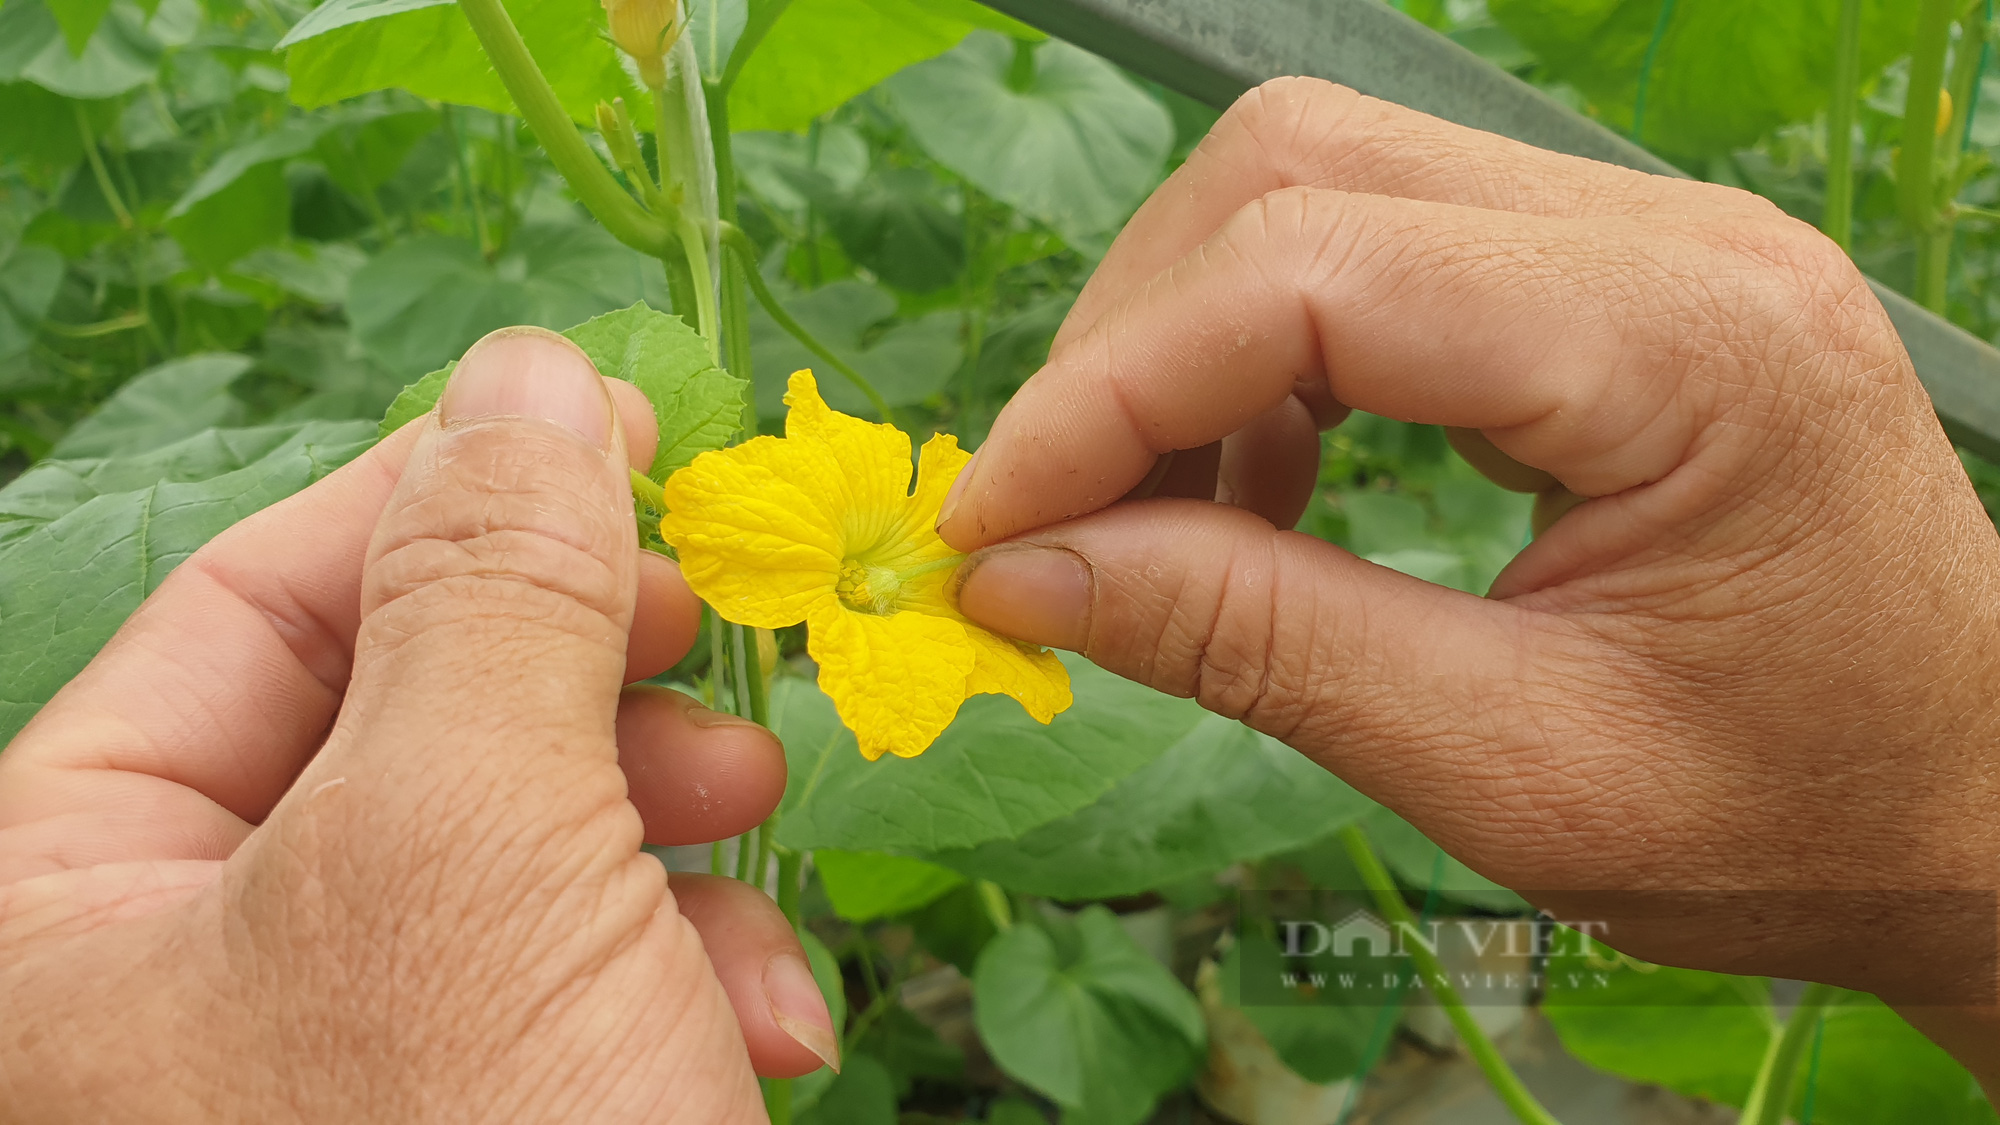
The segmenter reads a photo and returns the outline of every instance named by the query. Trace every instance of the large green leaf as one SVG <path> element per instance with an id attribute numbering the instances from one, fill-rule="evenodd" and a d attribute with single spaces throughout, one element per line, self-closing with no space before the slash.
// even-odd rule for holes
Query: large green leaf
<path id="1" fill-rule="evenodd" d="M 131 469 L 102 464 L 28 474 L 0 493 L 0 513 L 17 506 L 38 507 L 26 533 L 9 536 L 0 522 L 0 681 L 0 744 L 11 738 L 53 694 L 88 662 L 143 599 L 189 554 L 236 521 L 311 484 L 361 452 L 374 441 L 374 428 L 365 422 L 308 423 L 251 463 L 202 479 L 159 479 L 136 484 Z M 53 515 L 55 485 L 65 484 L 71 499 L 80 498 L 93 482 L 130 486 L 130 490 L 97 493 L 60 515 Z M 228 438 L 218 437 L 199 455 L 181 459 L 181 468 L 226 468 Z M 26 485 L 37 491 L 34 504 L 16 504 L 13 494 Z M 149 471 L 172 459 L 160 451 L 143 459 Z M 49 473 L 67 472 L 67 483 Z"/>
<path id="2" fill-rule="evenodd" d="M 1748 145 L 1783 123 L 1808 120 L 1827 102 L 1834 77 L 1836 30 L 1842 0 L 1616 0 L 1490 0 L 1490 13 L 1539 57 L 1553 75 L 1579 88 L 1607 123 L 1629 132 L 1646 55 L 1658 29 L 1664 3 L 1674 4 L 1658 43 L 1647 84 L 1643 142 L 1674 154 L 1700 155 Z M 1908 48 L 1918 5 L 1910 0 L 1864 0 L 1861 58 L 1864 82 Z"/>
<path id="3" fill-rule="evenodd" d="M 919 910 L 966 881 L 959 873 L 919 859 L 876 853 L 853 852 L 827 848 L 814 851 L 812 861 L 837 916 L 859 923 Z"/>
<path id="4" fill-rule="evenodd" d="M 659 482 L 703 452 L 724 446 L 740 428 L 745 389 L 742 381 L 716 366 L 700 336 L 679 319 L 639 303 L 571 327 L 563 332 L 588 355 L 601 374 L 631 382 L 645 394 L 655 410 L 660 442 L 649 474 Z M 451 372 L 449 365 L 427 375 L 395 397 L 379 427 L 383 436 L 434 407 Z"/>
<path id="5" fill-rule="evenodd" d="M 275 160 L 250 165 L 214 191 L 175 209 L 165 225 L 192 264 L 217 273 L 253 250 L 279 242 L 288 235 L 291 224 L 291 197 L 282 166 Z"/>
<path id="6" fill-rule="evenodd" d="M 395 88 L 435 100 L 511 113 L 515 107 L 463 14 L 455 4 L 432 5 L 398 0 L 335 0 L 301 22 L 283 42 L 292 99 L 301 106 L 313 108 L 367 92 Z M 620 96 L 639 106 L 638 91 L 605 34 L 604 10 L 596 0 L 512 0 L 505 5 L 565 109 L 578 123 L 592 123 L 596 102 Z"/>
<path id="7" fill-rule="evenodd" d="M 729 100 L 732 127 L 745 130 L 803 130 L 814 120 L 906 66 L 949 50 L 974 29 L 966 5 L 944 3 L 940 0 L 793 0 L 741 71 Z"/>
<path id="8" fill-rule="evenodd" d="M 1194 997 L 1163 967 L 1139 948 L 1106 908 L 1091 905 L 1070 924 L 1055 920 L 1049 928 L 1023 921 L 994 939 L 980 957 L 974 979 L 975 1019 L 983 1041 L 1002 1070 L 1065 1106 L 1065 1120 L 1092 1125 L 1130 1125 L 1144 1119 L 1159 1095 L 1189 1079 L 1200 1059 L 1207 1038 L 1202 1013 Z"/>
<path id="9" fill-rule="evenodd" d="M 143 453 L 216 426 L 227 426 L 240 419 L 244 406 L 227 393 L 227 387 L 249 369 L 253 361 L 242 355 L 221 353 L 192 356 L 164 363 L 133 377 L 99 408 L 76 425 L 56 445 L 51 455 L 60 458 L 102 457 Z"/>
<path id="10" fill-rule="evenodd" d="M 1178 879 L 1301 846 L 1375 807 L 1372 802 L 1296 751 L 1233 720 L 1210 715 L 1150 764 L 1128 776 L 1091 806 L 1010 839 L 997 839 L 972 849 L 939 853 L 933 858 L 960 871 L 1019 891 L 1068 899 L 1105 898 L 1140 892 Z"/>
<path id="11" fill-rule="evenodd" d="M 870 331 L 896 312 L 895 297 L 859 279 L 846 279 L 803 293 L 782 282 L 771 286 L 788 312 L 819 340 L 868 378 L 891 406 L 914 404 L 940 392 L 962 363 L 960 315 L 952 311 L 935 312 L 876 332 Z M 758 372 L 758 413 L 765 417 L 783 416 L 786 376 L 801 368 L 814 368 L 821 393 L 833 408 L 857 415 L 872 415 L 873 408 L 863 394 L 789 335 L 758 307 L 751 314 L 752 359 Z"/>
<path id="12" fill-rule="evenodd" d="M 782 679 L 773 687 L 773 728 L 786 743 L 789 775 L 778 832 L 780 842 L 795 849 L 838 848 L 859 851 L 939 851 L 1013 837 L 1086 806 L 1183 737 L 1205 714 L 1193 702 L 1165 696 L 1068 657 L 1076 703 L 1046 726 L 1033 721 L 1012 699 L 991 695 L 974 696 L 935 744 L 918 758 L 865 761 L 825 695 L 805 680 Z"/>
<path id="13" fill-rule="evenodd" d="M 1768 981 L 1625 961 L 1596 941 L 1586 950 L 1575 931 L 1563 931 L 1544 970 L 1549 985 L 1542 1009 L 1570 1052 L 1597 1068 L 1693 1096 L 1740 1106 L 1745 1099 L 1775 1026 Z"/>
<path id="14" fill-rule="evenodd" d="M 73 53 L 55 13 L 43 0 L 12 0 L 0 8 L 0 82 L 26 80 L 65 97 L 88 99 L 111 98 L 149 82 L 156 75 L 165 43 L 148 28 L 155 19 L 170 22 L 187 18 L 185 7 L 162 8 L 151 17 L 129 0 L 113 4 L 101 22 L 96 23 L 81 52 Z"/>
<path id="15" fill-rule="evenodd" d="M 439 235 L 420 236 L 397 244 L 373 258 L 351 277 L 347 313 L 363 346 L 387 368 L 407 377 L 439 368 L 487 332 L 510 325 L 531 324 L 560 330 L 607 310 L 630 306 L 644 292 L 643 259 L 594 225 L 525 226 L 497 261 L 488 264 L 473 241 Z"/>
<path id="16" fill-rule="evenodd" d="M 897 1111 L 893 1077 L 883 1063 L 866 1055 L 856 1054 L 847 1059 L 843 1069 L 809 1107 L 800 1112 L 795 1119 L 798 1125 L 896 1125 Z"/>
<path id="17" fill-rule="evenodd" d="M 1812 1121 L 1817 1125 L 1903 1125 L 1920 1121 L 1928 1125 L 1990 1125 L 2000 1119 L 1972 1076 L 1941 1049 L 1920 1034 L 1892 1010 L 1871 997 L 1849 993 L 1827 1013 L 1821 1048 Z M 1803 1101 L 1802 1089 L 1794 1105 Z"/>
<path id="18" fill-rule="evenodd" d="M 896 111 L 926 151 L 986 193 L 1072 237 L 1100 234 L 1120 224 L 1159 182 L 1176 134 L 1168 110 L 1110 64 L 1066 43 L 1051 42 L 1037 46 L 989 33 L 978 33 L 950 53 L 902 72 L 885 85 Z M 1016 68 L 1016 52 L 1033 52 L 1026 65 Z"/>

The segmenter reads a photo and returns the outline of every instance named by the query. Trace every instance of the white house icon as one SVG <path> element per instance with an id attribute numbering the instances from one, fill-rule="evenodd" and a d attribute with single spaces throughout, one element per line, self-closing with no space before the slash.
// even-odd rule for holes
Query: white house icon
<path id="1" fill-rule="evenodd" d="M 1389 956 L 1394 950 L 1389 929 L 1371 913 L 1357 908 L 1333 928 L 1331 941 L 1333 954 L 1339 957 L 1366 956 L 1370 957 Z M 1361 944 L 1366 944 L 1366 952 L 1358 954 L 1354 949 Z"/>

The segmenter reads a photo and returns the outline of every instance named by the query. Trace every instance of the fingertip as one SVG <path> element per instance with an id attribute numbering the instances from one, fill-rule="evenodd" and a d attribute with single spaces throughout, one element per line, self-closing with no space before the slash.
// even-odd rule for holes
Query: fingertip
<path id="1" fill-rule="evenodd" d="M 675 665 L 692 647 L 698 634 L 701 606 L 672 559 L 643 548 L 639 553 L 638 577 L 632 627 L 627 649 L 625 682 L 631 683 L 656 676 Z"/>
<path id="2" fill-rule="evenodd" d="M 783 796 L 787 774 L 783 745 L 770 731 L 746 720 L 712 711 L 680 692 L 644 685 L 627 688 L 620 699 L 617 717 L 618 760 L 627 780 L 628 798 L 641 816 L 647 843 L 666 846 L 698 844 L 737 835 L 761 825 Z"/>
<path id="3" fill-rule="evenodd" d="M 824 995 L 819 989 L 797 937 L 775 904 L 759 888 L 732 879 L 696 874 L 673 873 L 669 880 L 679 911 L 696 929 L 735 1012 L 754 1068 L 765 1077 L 790 1078 L 812 1073 L 824 1065 L 839 1066 L 838 1039 Z"/>
<path id="4" fill-rule="evenodd" d="M 649 472 L 658 446 L 658 422 L 652 404 L 638 387 L 621 379 L 603 376 L 603 381 L 616 409 L 618 420 L 623 431 L 630 468 L 642 473 Z"/>

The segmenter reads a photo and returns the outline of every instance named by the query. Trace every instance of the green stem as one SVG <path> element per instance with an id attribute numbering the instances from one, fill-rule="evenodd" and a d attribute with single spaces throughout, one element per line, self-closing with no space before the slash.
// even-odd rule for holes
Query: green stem
<path id="1" fill-rule="evenodd" d="M 637 470 L 629 470 L 631 488 L 634 496 L 648 505 L 654 510 L 664 515 L 668 510 L 662 486 Z"/>
<path id="2" fill-rule="evenodd" d="M 1800 1063 L 1812 1038 L 1812 1034 L 1836 994 L 1835 989 L 1822 983 L 1807 986 L 1783 1027 L 1775 1030 L 1739 1120 L 1739 1125 L 1780 1125 L 1789 1106 Z"/>
<path id="3" fill-rule="evenodd" d="M 91 339 L 147 326 L 150 322 L 149 316 L 142 312 L 132 312 L 113 318 L 88 324 L 74 325 L 43 320 L 40 327 L 57 336 L 70 339 Z"/>
<path id="4" fill-rule="evenodd" d="M 804 854 L 774 843 L 774 849 L 778 857 L 777 888 L 776 901 L 782 913 L 795 930 L 800 926 L 799 910 L 800 880 Z"/>
<path id="5" fill-rule="evenodd" d="M 1013 911 L 1006 892 L 994 882 L 987 880 L 979 880 L 976 885 L 979 898 L 996 930 L 1004 932 L 1010 929 L 1014 925 Z"/>
<path id="6" fill-rule="evenodd" d="M 72 100 L 71 105 L 86 157 L 101 193 L 112 211 L 120 227 L 130 231 L 134 226 L 134 220 L 122 197 L 113 184 L 82 102 Z"/>
<path id="7" fill-rule="evenodd" d="M 725 692 L 728 682 L 728 661 L 725 642 L 725 624 L 712 609 L 704 609 L 709 629 L 709 680 L 713 709 L 730 713 L 739 713 L 733 694 L 725 698 Z"/>
<path id="8" fill-rule="evenodd" d="M 1503 1058 L 1450 983 L 1436 954 L 1418 940 L 1407 941 L 1408 951 L 1473 1058 L 1503 1103 L 1523 1125 L 1558 1125 L 1555 1118 L 1533 1097 Z M 1394 882 L 1359 827 L 1351 823 L 1339 831 L 1340 839 L 1381 912 L 1391 925 L 1409 935 L 1417 933 L 1417 923 Z"/>
<path id="9" fill-rule="evenodd" d="M 756 850 L 753 832 L 745 832 L 737 837 L 736 862 L 734 876 L 738 882 L 750 882 L 753 873 L 752 868 Z"/>
<path id="10" fill-rule="evenodd" d="M 752 293 L 776 323 L 803 346 L 838 372 L 866 396 L 882 420 L 894 424 L 893 413 L 881 395 L 866 378 L 838 357 L 786 312 L 757 270 L 756 254 L 747 237 L 739 228 L 731 225 L 723 229 L 724 245 L 739 256 L 743 264 L 743 273 Z"/>
<path id="11" fill-rule="evenodd" d="M 679 68 L 665 85 L 651 90 L 655 113 L 656 142 L 665 201 L 676 210 L 676 230 L 692 279 L 698 331 L 707 342 L 712 359 L 720 363 L 722 346 L 716 278 L 708 254 L 713 216 L 705 214 L 703 185 L 696 177 L 700 163 L 687 104 L 686 67 Z"/>
<path id="12" fill-rule="evenodd" d="M 772 820 L 768 819 L 757 828 L 756 856 L 753 866 L 755 880 L 761 889 L 768 870 L 774 832 L 774 825 Z"/>
<path id="13" fill-rule="evenodd" d="M 1853 135 L 1860 94 L 1860 35 L 1862 0 L 1842 0 L 1838 29 L 1834 80 L 1828 112 L 1827 182 L 1821 230 L 1844 250 L 1851 250 L 1855 176 L 1852 157 Z"/>
<path id="14" fill-rule="evenodd" d="M 448 104 L 444 109 L 444 121 L 453 151 L 455 169 L 461 182 L 465 200 L 474 225 L 475 234 L 483 257 L 490 262 L 497 252 L 485 214 L 477 183 L 472 172 L 470 160 L 466 151 L 467 137 L 458 122 L 458 112 Z"/>
<path id="15" fill-rule="evenodd" d="M 1896 164 L 1898 205 L 1906 226 L 1917 239 L 1918 261 L 1913 296 L 1921 304 L 1941 314 L 1944 310 L 1944 263 L 1940 261 L 1935 240 L 1929 237 L 1938 221 L 1937 179 L 1937 119 L 1951 24 L 1960 0 L 1921 0 L 1911 58 L 1909 85 L 1903 118 L 1901 145 Z"/>
<path id="16" fill-rule="evenodd" d="M 459 0 L 459 4 L 516 106 L 552 162 L 582 203 L 614 237 L 643 253 L 659 258 L 673 252 L 673 234 L 624 190 L 574 127 L 500 0 Z"/>

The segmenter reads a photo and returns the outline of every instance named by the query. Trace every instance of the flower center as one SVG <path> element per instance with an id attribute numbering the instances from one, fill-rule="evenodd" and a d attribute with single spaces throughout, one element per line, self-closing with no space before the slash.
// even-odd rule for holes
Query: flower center
<path id="1" fill-rule="evenodd" d="M 907 583 L 919 577 L 956 566 L 965 559 L 965 555 L 952 555 L 900 571 L 887 567 L 872 565 L 850 558 L 843 561 L 836 584 L 836 596 L 849 608 L 859 612 L 886 616 L 898 611 L 898 601 L 903 588 Z"/>
<path id="2" fill-rule="evenodd" d="M 903 582 L 897 571 L 884 567 L 866 565 L 853 560 L 845 560 L 842 565 L 836 587 L 836 594 L 843 603 L 856 611 L 878 615 L 887 615 L 895 612 L 895 603 Z"/>

